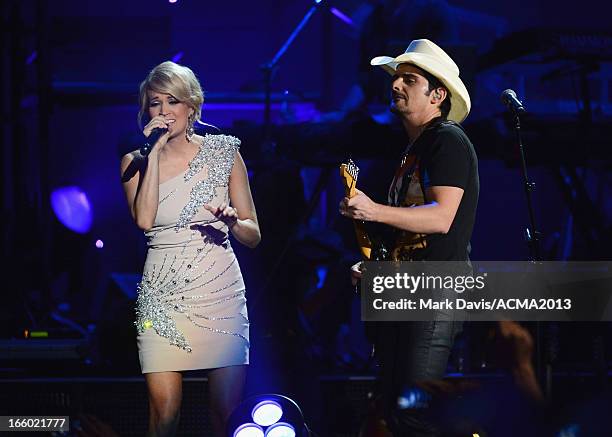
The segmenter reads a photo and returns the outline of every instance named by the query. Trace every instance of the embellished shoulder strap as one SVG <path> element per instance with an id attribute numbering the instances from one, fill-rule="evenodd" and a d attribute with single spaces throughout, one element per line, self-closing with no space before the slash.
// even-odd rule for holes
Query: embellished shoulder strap
<path id="1" fill-rule="evenodd" d="M 189 169 L 185 175 L 185 182 L 200 172 L 204 166 L 208 166 L 208 174 L 206 178 L 195 183 L 191 190 L 189 200 L 180 213 L 175 229 L 177 231 L 186 228 L 200 208 L 214 198 L 216 189 L 227 186 L 229 182 L 229 178 L 234 164 L 235 154 L 238 150 L 240 145 L 240 140 L 234 136 L 226 135 L 209 135 L 205 136 L 199 152 L 189 165 Z"/>
<path id="2" fill-rule="evenodd" d="M 219 151 L 235 152 L 240 149 L 241 141 L 236 137 L 231 135 L 219 134 L 208 134 L 204 136 L 203 147 Z"/>
<path id="3" fill-rule="evenodd" d="M 208 134 L 204 137 L 197 154 L 189 163 L 189 168 L 184 176 L 184 180 L 187 181 L 200 172 L 205 165 L 215 164 L 219 164 L 219 159 L 230 161 L 233 167 L 234 153 L 238 150 L 241 143 L 239 139 L 233 136 L 227 135 L 212 135 Z"/>

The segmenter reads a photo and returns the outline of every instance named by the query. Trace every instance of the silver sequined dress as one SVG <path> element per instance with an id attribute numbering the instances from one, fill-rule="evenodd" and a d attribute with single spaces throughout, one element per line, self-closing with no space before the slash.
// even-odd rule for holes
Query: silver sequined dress
<path id="1" fill-rule="evenodd" d="M 203 207 L 205 203 L 216 206 L 229 201 L 228 190 L 229 177 L 240 142 L 237 138 L 225 135 L 207 135 L 187 171 L 159 185 L 159 207 L 153 228 L 146 233 L 148 248 L 142 281 L 139 285 L 136 312 L 137 340 L 142 373 L 215 368 L 249 363 L 249 327 L 243 278 L 236 258 L 228 239 L 228 227 Z"/>

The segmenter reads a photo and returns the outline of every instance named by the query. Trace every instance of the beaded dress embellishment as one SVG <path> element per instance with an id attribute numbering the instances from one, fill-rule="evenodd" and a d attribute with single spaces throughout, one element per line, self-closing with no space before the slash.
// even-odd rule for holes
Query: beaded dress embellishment
<path id="1" fill-rule="evenodd" d="M 216 188 L 227 186 L 234 161 L 235 152 L 240 145 L 240 140 L 236 137 L 225 135 L 207 135 L 198 153 L 189 164 L 189 168 L 184 177 L 185 182 L 189 181 L 193 176 L 197 174 L 206 166 L 208 167 L 208 177 L 197 182 L 191 190 L 189 202 L 183 207 L 175 228 L 176 232 L 187 227 L 192 218 L 203 205 L 211 201 L 214 197 Z"/>
<path id="2" fill-rule="evenodd" d="M 232 335 L 244 339 L 248 344 L 248 339 L 240 333 L 215 328 L 200 324 L 199 320 L 209 321 L 233 319 L 237 317 L 244 319 L 244 323 L 248 325 L 248 318 L 240 313 L 235 316 L 215 317 L 200 313 L 200 309 L 214 306 L 235 298 L 244 297 L 244 289 L 214 300 L 216 294 L 235 286 L 239 281 L 235 281 L 215 287 L 215 281 L 222 277 L 236 262 L 235 258 L 217 274 L 210 272 L 218 261 L 206 259 L 208 254 L 219 244 L 204 236 L 202 240 L 202 246 L 197 248 L 195 256 L 186 259 L 165 255 L 161 265 L 153 264 L 150 270 L 145 273 L 137 288 L 136 315 L 135 324 L 140 335 L 152 327 L 161 336 L 167 338 L 171 344 L 189 352 L 193 350 L 182 332 L 178 328 L 169 312 L 177 312 L 182 314 L 196 326 L 216 333 Z M 191 190 L 188 203 L 182 208 L 179 219 L 174 227 L 176 232 L 183 230 L 189 226 L 193 218 L 204 204 L 209 202 L 215 197 L 216 189 L 227 186 L 234 161 L 234 156 L 240 145 L 240 139 L 227 135 L 207 135 L 197 154 L 189 164 L 189 168 L 183 177 L 186 183 L 206 166 L 208 170 L 207 178 L 197 182 Z M 205 287 L 210 290 L 193 296 L 187 292 Z M 205 298 L 208 303 L 200 303 Z M 201 263 L 206 264 L 198 269 Z M 171 231 L 172 227 L 164 230 Z"/>

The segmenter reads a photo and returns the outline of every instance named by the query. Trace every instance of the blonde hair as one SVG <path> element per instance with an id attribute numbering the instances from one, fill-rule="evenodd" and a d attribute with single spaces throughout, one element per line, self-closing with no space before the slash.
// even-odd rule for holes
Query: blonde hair
<path id="1" fill-rule="evenodd" d="M 153 91 L 165 94 L 169 94 L 181 102 L 184 103 L 194 110 L 194 123 L 201 123 L 201 107 L 204 101 L 204 95 L 200 83 L 191 69 L 185 66 L 177 64 L 171 61 L 167 61 L 158 65 L 152 69 L 144 81 L 140 84 L 139 93 L 139 97 L 140 109 L 138 115 L 138 124 L 142 128 L 143 118 L 148 115 L 149 100 L 147 91 Z"/>

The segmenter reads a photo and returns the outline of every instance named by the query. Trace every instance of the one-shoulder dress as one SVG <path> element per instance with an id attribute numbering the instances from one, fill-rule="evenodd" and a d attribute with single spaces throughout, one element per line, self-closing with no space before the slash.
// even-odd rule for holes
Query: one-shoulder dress
<path id="1" fill-rule="evenodd" d="M 240 143 L 236 137 L 225 135 L 206 135 L 196 155 L 185 172 L 159 185 L 159 205 L 153 228 L 146 232 L 148 249 L 142 279 L 138 286 L 136 309 L 137 342 L 142 373 L 218 368 L 249 363 L 249 326 L 244 283 L 238 262 L 228 238 L 228 226 L 203 207 L 204 203 L 215 207 L 224 202 L 229 203 L 229 178 Z"/>

